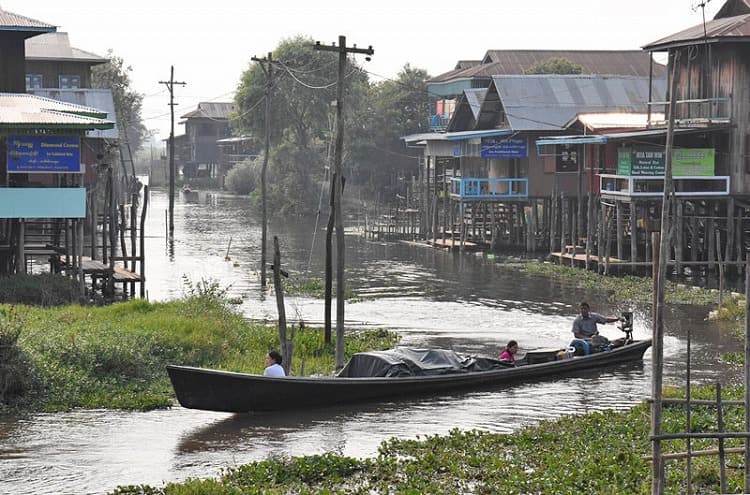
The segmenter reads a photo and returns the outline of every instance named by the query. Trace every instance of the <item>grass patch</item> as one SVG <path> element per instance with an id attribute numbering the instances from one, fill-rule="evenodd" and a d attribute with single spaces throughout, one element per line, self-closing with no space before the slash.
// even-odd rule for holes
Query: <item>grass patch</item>
<path id="1" fill-rule="evenodd" d="M 325 298 L 325 281 L 323 280 L 314 278 L 310 279 L 304 279 L 299 275 L 292 275 L 287 279 L 283 279 L 282 283 L 285 293 L 292 295 L 300 295 L 307 296 L 312 298 L 321 299 Z M 345 288 L 344 293 L 345 300 L 349 302 L 355 302 L 360 299 L 355 292 L 348 288 Z M 332 291 L 335 299 L 335 282 Z"/>
<path id="2" fill-rule="evenodd" d="M 650 493 L 651 465 L 644 457 L 650 454 L 648 405 L 642 404 L 627 411 L 606 411 L 549 421 L 508 434 L 453 430 L 448 434 L 409 439 L 392 439 L 382 443 L 377 456 L 371 459 L 356 459 L 335 454 L 271 459 L 227 469 L 217 479 L 189 480 L 183 483 L 169 483 L 160 488 L 143 485 L 118 488 L 113 494 L 121 495 L 252 494 L 324 493 L 328 494 L 421 493 L 459 494 L 524 493 L 567 495 L 590 494 L 613 494 L 646 495 Z M 715 457 L 693 458 L 693 493 L 718 493 L 718 464 Z M 667 464 L 665 494 L 676 495 L 685 491 L 684 461 L 671 461 Z M 715 431 L 716 410 L 694 406 L 692 414 L 692 431 Z M 685 419 L 684 408 L 669 406 L 664 409 L 665 432 L 684 431 Z M 727 430 L 740 431 L 744 429 L 742 408 L 726 407 Z M 730 493 L 742 491 L 742 468 L 728 470 Z M 685 451 L 685 441 L 664 442 L 664 452 Z M 694 389 L 695 398 L 711 398 L 714 390 L 708 386 Z M 715 440 L 693 440 L 693 450 L 715 447 Z M 742 466 L 741 454 L 729 454 L 726 463 L 731 466 Z M 726 398 L 741 399 L 742 389 L 725 389 Z M 742 440 L 726 440 L 726 447 L 741 445 Z"/>
<path id="3" fill-rule="evenodd" d="M 653 298 L 653 282 L 651 277 L 641 277 L 629 275 L 623 276 L 604 276 L 592 271 L 549 263 L 526 263 L 522 269 L 526 272 L 545 276 L 554 279 L 561 280 L 574 285 L 579 288 L 599 290 L 609 293 L 609 298 L 613 301 L 628 300 L 646 303 L 650 303 Z M 668 281 L 665 288 L 665 302 L 671 304 L 687 304 L 708 305 L 718 303 L 718 291 L 688 286 Z"/>
<path id="4" fill-rule="evenodd" d="M 135 300 L 104 307 L 67 306 L 56 308 L 19 306 L 15 310 L 22 329 L 17 336 L 16 347 L 28 365 L 23 376 L 33 377 L 33 385 L 14 401 L 0 401 L 0 413 L 15 409 L 59 411 L 75 408 L 110 408 L 130 410 L 144 410 L 171 406 L 175 397 L 165 369 L 166 364 L 180 364 L 262 374 L 264 357 L 270 348 L 278 348 L 278 328 L 274 326 L 248 322 L 221 300 L 221 293 L 206 286 L 181 300 L 159 303 Z M 323 344 L 323 329 L 296 328 L 294 359 L 290 373 L 300 375 L 304 366 L 306 374 L 332 374 L 335 366 L 335 346 Z M 371 330 L 348 333 L 345 348 L 347 356 L 360 351 L 392 347 L 398 337 L 392 332 Z"/>

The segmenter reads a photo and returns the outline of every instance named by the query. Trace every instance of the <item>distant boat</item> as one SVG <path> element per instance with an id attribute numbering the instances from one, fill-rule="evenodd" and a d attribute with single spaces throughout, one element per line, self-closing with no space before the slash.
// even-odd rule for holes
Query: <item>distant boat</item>
<path id="1" fill-rule="evenodd" d="M 192 191 L 189 184 L 184 184 L 182 190 L 183 193 L 188 193 L 192 192 Z"/>

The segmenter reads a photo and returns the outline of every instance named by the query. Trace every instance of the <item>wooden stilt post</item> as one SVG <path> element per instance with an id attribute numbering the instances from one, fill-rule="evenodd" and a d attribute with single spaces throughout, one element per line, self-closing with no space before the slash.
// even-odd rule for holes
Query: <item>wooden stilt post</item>
<path id="1" fill-rule="evenodd" d="M 594 209 L 593 193 L 589 192 L 587 199 L 587 211 L 586 234 L 585 259 L 585 269 L 590 271 L 591 252 L 591 248 L 593 240 L 593 234 L 592 230 L 594 226 L 593 216 L 594 218 Z"/>
<path id="2" fill-rule="evenodd" d="M 615 209 L 616 215 L 616 240 L 617 258 L 623 261 L 624 257 L 624 239 L 623 202 L 617 200 Z"/>
<path id="3" fill-rule="evenodd" d="M 750 257 L 748 255 L 745 266 L 745 306 L 746 308 L 745 315 L 744 370 L 744 382 L 745 432 L 750 431 L 750 331 Z M 750 437 L 744 439 L 744 492 L 750 492 Z"/>
<path id="4" fill-rule="evenodd" d="M 555 241 L 557 237 L 557 194 L 554 190 L 549 202 L 550 206 L 549 219 L 549 249 L 550 253 L 554 252 L 555 248 Z"/>
<path id="5" fill-rule="evenodd" d="M 139 241 L 140 245 L 140 297 L 145 299 L 145 265 L 146 261 L 145 250 L 145 223 L 149 197 L 149 186 L 144 186 L 143 193 L 143 201 L 140 222 L 140 230 L 139 228 L 140 237 Z"/>
<path id="6" fill-rule="evenodd" d="M 565 248 L 567 240 L 567 230 L 569 226 L 568 217 L 568 213 L 567 202 L 565 196 L 561 193 L 560 197 L 561 209 L 561 217 L 560 248 L 561 256 L 560 260 L 562 265 L 563 261 L 563 256 L 566 252 Z"/>
<path id="7" fill-rule="evenodd" d="M 600 203 L 599 216 L 597 223 L 597 273 L 603 273 L 604 267 L 604 235 L 604 224 L 606 216 L 606 206 L 604 203 Z"/>
<path id="8" fill-rule="evenodd" d="M 674 250 L 677 276 L 682 278 L 683 272 L 682 262 L 684 259 L 683 246 L 684 240 L 684 204 L 682 200 L 677 200 L 676 209 L 676 213 L 673 224 L 675 229 L 674 240 Z"/>
<path id="9" fill-rule="evenodd" d="M 633 263 L 631 272 L 635 272 L 635 264 L 638 260 L 638 206 L 636 201 L 632 200 L 630 207 L 630 241 L 631 245 L 630 250 L 631 251 L 630 256 L 631 262 Z"/>

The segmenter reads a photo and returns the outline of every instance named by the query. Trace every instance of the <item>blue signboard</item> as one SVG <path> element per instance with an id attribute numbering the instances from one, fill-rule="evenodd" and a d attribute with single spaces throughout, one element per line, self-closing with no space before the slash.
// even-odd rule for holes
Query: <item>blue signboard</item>
<path id="1" fill-rule="evenodd" d="M 498 136 L 496 137 L 484 137 L 481 141 L 481 158 L 526 158 L 528 155 L 527 138 L 511 138 Z"/>
<path id="2" fill-rule="evenodd" d="M 19 135 L 8 137 L 7 156 L 7 169 L 9 173 L 82 173 L 80 153 L 80 138 L 75 136 L 30 136 Z"/>
<path id="3" fill-rule="evenodd" d="M 459 141 L 460 142 L 456 142 L 453 147 L 453 157 L 460 157 L 461 155 L 461 142 Z"/>

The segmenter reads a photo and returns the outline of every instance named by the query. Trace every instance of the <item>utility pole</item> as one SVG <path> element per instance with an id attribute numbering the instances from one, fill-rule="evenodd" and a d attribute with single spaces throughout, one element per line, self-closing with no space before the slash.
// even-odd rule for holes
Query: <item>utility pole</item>
<path id="1" fill-rule="evenodd" d="M 355 44 L 351 47 L 346 47 L 346 36 L 339 35 L 339 46 L 334 43 L 329 46 L 322 45 L 318 41 L 314 46 L 314 50 L 331 51 L 338 52 L 339 56 L 336 109 L 336 132 L 334 162 L 334 187 L 332 193 L 334 197 L 334 207 L 336 238 L 337 268 L 337 292 L 335 365 L 337 369 L 343 368 L 344 362 L 344 275 L 344 233 L 341 206 L 341 199 L 343 188 L 342 157 L 343 149 L 344 117 L 343 107 L 344 79 L 346 70 L 347 54 L 352 53 L 361 53 L 367 55 L 367 61 L 374 51 L 371 45 L 366 49 L 357 48 Z"/>
<path id="2" fill-rule="evenodd" d="M 252 56 L 251 60 L 259 63 L 266 77 L 265 98 L 265 141 L 264 156 L 261 175 L 262 236 L 261 247 L 261 288 L 266 288 L 266 256 L 267 234 L 267 171 L 269 158 L 270 144 L 271 95 L 271 91 L 273 86 L 272 56 L 272 52 L 268 52 L 267 58 L 260 59 Z"/>
<path id="3" fill-rule="evenodd" d="M 174 106 L 177 105 L 174 101 L 174 85 L 180 85 L 185 86 L 187 82 L 178 82 L 174 81 L 174 66 L 171 66 L 170 81 L 161 81 L 158 83 L 166 85 L 170 93 L 170 108 L 171 122 L 169 142 L 169 206 L 168 227 L 169 237 L 173 239 L 174 233 L 174 209 L 175 187 L 174 134 Z"/>

